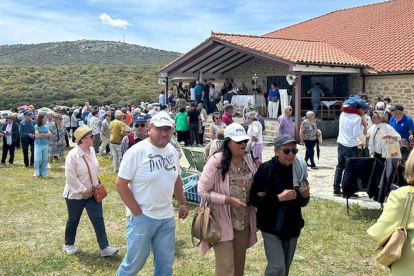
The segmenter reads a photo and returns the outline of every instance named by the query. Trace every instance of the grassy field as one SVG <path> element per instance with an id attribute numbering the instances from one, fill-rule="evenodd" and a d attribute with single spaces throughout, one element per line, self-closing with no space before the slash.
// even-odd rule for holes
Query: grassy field
<path id="1" fill-rule="evenodd" d="M 126 252 L 125 227 L 126 223 L 124 206 L 114 187 L 116 175 L 112 172 L 111 159 L 107 156 L 99 160 L 101 168 L 101 178 L 108 191 L 108 196 L 104 201 L 104 214 L 109 243 L 120 248 L 119 254 L 112 258 L 101 258 L 92 226 L 85 211 L 78 229 L 76 245 L 80 251 L 75 255 L 66 255 L 62 249 L 67 211 L 62 194 L 65 183 L 64 172 L 55 162 L 46 179 L 33 178 L 33 169 L 23 167 L 22 154 L 19 149 L 16 153 L 15 165 L 0 166 L 0 275 L 114 275 Z M 312 198 L 310 204 L 304 209 L 305 227 L 302 232 L 291 270 L 291 275 L 387 275 L 387 270 L 376 263 L 374 257 L 375 244 L 367 238 L 366 229 L 375 222 L 380 212 L 354 208 L 351 216 L 346 216 L 346 207 L 330 201 Z M 196 205 L 190 205 L 190 216 L 184 221 L 178 219 L 176 232 L 177 242 L 174 275 L 214 275 L 214 253 L 209 251 L 206 258 L 201 259 L 199 249 L 191 244 L 190 230 L 191 220 Z M 266 263 L 261 236 L 259 232 L 259 241 L 254 247 L 248 250 L 245 275 L 263 275 Z M 152 262 L 150 258 L 140 275 L 152 275 Z"/>

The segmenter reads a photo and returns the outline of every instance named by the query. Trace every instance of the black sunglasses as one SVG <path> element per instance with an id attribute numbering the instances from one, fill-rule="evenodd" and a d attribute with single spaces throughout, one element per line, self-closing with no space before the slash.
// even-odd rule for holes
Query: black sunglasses
<path id="1" fill-rule="evenodd" d="M 284 154 L 288 155 L 291 151 L 292 153 L 293 154 L 297 154 L 299 150 L 297 149 L 288 149 L 286 148 L 282 150 Z"/>
<path id="2" fill-rule="evenodd" d="M 238 141 L 240 142 L 236 142 L 234 143 L 241 145 L 239 144 L 246 143 L 247 144 L 249 140 L 247 138 L 246 140 Z"/>
<path id="3" fill-rule="evenodd" d="M 141 127 L 145 127 L 146 125 L 142 123 L 140 124 L 135 124 L 135 127 L 138 127 L 136 128 Z"/>

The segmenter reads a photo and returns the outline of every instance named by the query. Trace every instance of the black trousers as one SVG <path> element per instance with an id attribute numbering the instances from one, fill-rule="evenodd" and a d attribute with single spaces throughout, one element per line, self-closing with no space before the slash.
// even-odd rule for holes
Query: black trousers
<path id="1" fill-rule="evenodd" d="M 189 131 L 187 130 L 185 131 L 177 131 L 177 138 L 178 142 L 184 142 L 186 147 L 187 145 L 188 147 L 189 141 Z"/>
<path id="2" fill-rule="evenodd" d="M 22 150 L 23 150 L 24 163 L 26 167 L 29 166 L 29 145 L 30 147 L 30 166 L 33 166 L 34 162 L 34 138 L 26 137 L 21 137 Z"/>
<path id="3" fill-rule="evenodd" d="M 74 134 L 74 133 L 78 127 L 71 127 L 72 131 L 72 142 L 75 143 L 75 139 L 76 141 Z"/>
<path id="4" fill-rule="evenodd" d="M 3 138 L 2 156 L 1 163 L 4 164 L 5 164 L 8 153 L 9 151 L 9 163 L 12 164 L 13 164 L 14 160 L 14 155 L 16 146 L 16 142 L 12 142 L 11 145 L 8 145 L 5 138 Z"/>
<path id="5" fill-rule="evenodd" d="M 191 145 L 198 144 L 200 144 L 199 135 L 199 124 L 197 123 L 190 123 L 189 127 L 190 137 L 190 141 Z"/>
<path id="6" fill-rule="evenodd" d="M 98 202 L 92 197 L 86 200 L 84 199 L 79 200 L 73 199 L 69 199 L 65 198 L 68 211 L 68 219 L 66 224 L 65 237 L 65 245 L 74 245 L 76 236 L 77 228 L 78 227 L 83 210 L 86 208 L 89 218 L 94 228 L 96 236 L 99 246 L 101 250 L 106 248 L 109 244 L 107 238 L 103 215 L 102 202 Z"/>
<path id="7" fill-rule="evenodd" d="M 204 138 L 205 126 L 202 126 L 202 131 L 203 132 L 199 133 L 199 138 L 200 144 L 203 144 L 204 142 Z"/>

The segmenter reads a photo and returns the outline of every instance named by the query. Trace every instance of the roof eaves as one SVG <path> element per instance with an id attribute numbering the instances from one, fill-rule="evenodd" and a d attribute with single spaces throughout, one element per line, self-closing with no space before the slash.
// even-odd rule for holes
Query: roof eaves
<path id="1" fill-rule="evenodd" d="M 165 69 L 166 69 L 175 63 L 181 60 L 187 56 L 191 54 L 201 47 L 208 43 L 212 38 L 212 36 L 210 36 L 202 42 L 190 50 L 188 52 L 184 53 L 177 58 L 161 68 L 159 71 L 159 73 L 165 71 Z"/>

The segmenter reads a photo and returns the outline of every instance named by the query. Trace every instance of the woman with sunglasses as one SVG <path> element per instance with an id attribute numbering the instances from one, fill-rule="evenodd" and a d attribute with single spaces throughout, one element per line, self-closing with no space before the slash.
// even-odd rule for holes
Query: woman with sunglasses
<path id="1" fill-rule="evenodd" d="M 48 154 L 49 140 L 51 133 L 48 125 L 46 125 L 47 118 L 46 118 L 45 114 L 39 114 L 36 121 L 35 130 L 34 165 L 34 177 L 46 177 L 48 170 Z"/>
<path id="2" fill-rule="evenodd" d="M 220 112 L 214 112 L 212 116 L 213 123 L 211 124 L 209 128 L 210 138 L 211 141 L 217 139 L 217 134 L 219 130 L 225 128 L 226 126 L 226 124 L 222 122 L 222 116 Z"/>
<path id="3" fill-rule="evenodd" d="M 68 254 L 73 254 L 77 252 L 77 248 L 74 245 L 78 226 L 84 209 L 86 208 L 89 218 L 94 227 L 95 232 L 98 243 L 101 250 L 101 257 L 108 257 L 118 252 L 118 248 L 109 246 L 107 238 L 103 215 L 102 202 L 97 202 L 92 195 L 92 185 L 99 186 L 99 164 L 95 155 L 95 151 L 93 145 L 94 136 L 91 129 L 86 125 L 82 125 L 74 132 L 76 145 L 68 154 L 66 160 L 66 168 L 65 172 L 66 180 L 65 188 L 63 194 L 67 205 L 68 215 L 65 232 L 65 243 L 62 249 Z"/>
<path id="4" fill-rule="evenodd" d="M 206 254 L 209 248 L 213 247 L 215 255 L 215 275 L 221 275 L 225 276 L 232 275 L 243 275 L 247 248 L 253 246 L 257 241 L 256 216 L 255 209 L 249 205 L 250 190 L 256 169 L 256 167 L 250 155 L 245 151 L 249 138 L 241 124 L 234 123 L 225 128 L 223 145 L 220 151 L 211 156 L 203 170 L 198 186 L 198 192 L 202 200 L 200 205 L 204 205 L 206 201 L 210 203 L 212 209 L 216 212 L 221 231 L 221 241 L 213 245 L 203 242 L 201 244 L 201 252 L 203 257 Z"/>
<path id="5" fill-rule="evenodd" d="M 301 212 L 301 208 L 306 206 L 309 201 L 309 186 L 307 180 L 307 170 L 306 163 L 302 156 L 298 155 L 297 142 L 291 135 L 282 134 L 276 138 L 274 148 L 275 156 L 270 160 L 262 164 L 257 170 L 251 190 L 250 203 L 257 208 L 257 227 L 261 230 L 264 242 L 265 252 L 268 264 L 265 271 L 265 275 L 288 275 L 290 266 L 292 262 L 296 247 L 298 238 L 303 227 L 304 223 Z"/>

